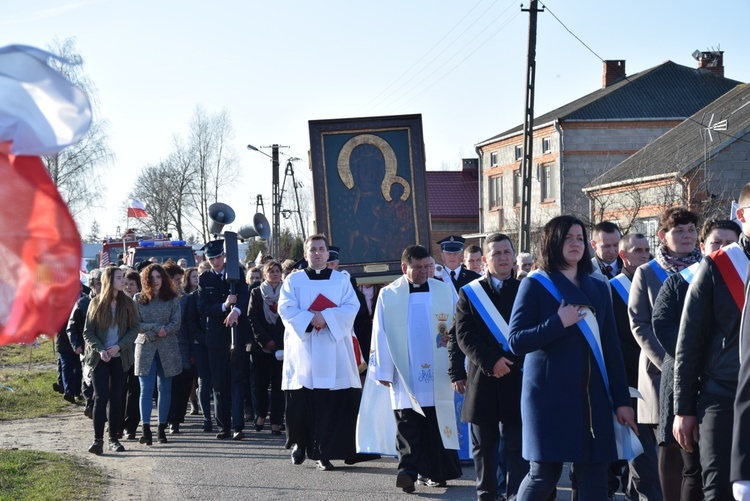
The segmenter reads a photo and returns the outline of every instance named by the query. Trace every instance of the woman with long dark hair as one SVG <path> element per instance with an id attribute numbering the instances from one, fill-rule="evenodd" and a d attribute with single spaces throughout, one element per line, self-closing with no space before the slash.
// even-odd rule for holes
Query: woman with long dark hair
<path id="1" fill-rule="evenodd" d="M 278 261 L 268 261 L 263 267 L 263 282 L 251 290 L 249 311 L 248 313 L 256 340 L 263 350 L 253 355 L 253 376 L 255 380 L 256 401 L 258 406 L 259 416 L 255 424 L 256 431 L 261 431 L 265 423 L 265 419 L 269 409 L 269 381 L 271 386 L 270 399 L 270 417 L 272 434 L 280 435 L 284 416 L 285 400 L 281 385 L 283 358 L 275 356 L 278 352 L 283 354 L 284 325 L 278 314 L 277 308 L 281 285 L 282 267 Z"/>
<path id="2" fill-rule="evenodd" d="M 122 270 L 115 267 L 103 268 L 101 277 L 102 287 L 101 293 L 93 298 L 88 309 L 83 335 L 86 345 L 84 363 L 93 372 L 94 404 L 93 410 L 94 440 L 88 451 L 98 455 L 103 453 L 103 438 L 105 421 L 109 420 L 109 449 L 115 452 L 122 452 L 126 449 L 118 441 L 117 434 L 121 417 L 122 396 L 126 373 L 133 363 L 133 345 L 138 332 L 138 321 L 136 307 L 132 300 L 123 291 L 124 282 Z"/>
<path id="3" fill-rule="evenodd" d="M 177 335 L 181 322 L 180 301 L 171 281 L 163 268 L 158 264 L 150 264 L 141 271 L 142 291 L 135 296 L 140 324 L 140 331 L 136 339 L 135 374 L 140 378 L 141 392 L 140 406 L 142 427 L 141 444 L 152 445 L 152 434 L 150 426 L 154 387 L 158 379 L 158 442 L 167 443 L 166 429 L 171 399 L 171 378 L 182 372 L 182 360 L 179 349 Z"/>
<path id="4" fill-rule="evenodd" d="M 607 470 L 610 463 L 618 459 L 616 436 L 624 431 L 623 425 L 636 429 L 614 317 L 611 298 L 606 284 L 591 277 L 592 266 L 587 236 L 582 222 L 573 216 L 558 216 L 545 224 L 540 247 L 540 269 L 522 280 L 511 316 L 509 346 L 516 355 L 525 355 L 522 397 L 523 433 L 523 457 L 530 461 L 530 471 L 521 484 L 517 500 L 547 500 L 561 475 L 563 462 L 574 462 L 580 499 L 608 499 Z"/>

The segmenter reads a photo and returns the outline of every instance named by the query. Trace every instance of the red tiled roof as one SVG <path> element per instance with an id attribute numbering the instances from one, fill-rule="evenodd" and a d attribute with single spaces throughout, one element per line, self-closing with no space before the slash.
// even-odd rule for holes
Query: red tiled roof
<path id="1" fill-rule="evenodd" d="M 478 174 L 476 170 L 467 171 L 426 171 L 426 178 L 428 206 L 432 218 L 456 218 L 467 219 L 479 217 L 479 211 Z"/>

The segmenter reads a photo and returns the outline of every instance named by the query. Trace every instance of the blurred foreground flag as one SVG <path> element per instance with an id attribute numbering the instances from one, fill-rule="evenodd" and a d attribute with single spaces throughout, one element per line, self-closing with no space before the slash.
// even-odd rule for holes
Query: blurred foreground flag
<path id="1" fill-rule="evenodd" d="M 134 199 L 130 199 L 127 211 L 127 218 L 144 218 L 148 217 L 148 216 L 145 210 L 145 206 L 140 202 Z"/>
<path id="2" fill-rule="evenodd" d="M 72 217 L 39 157 L 21 155 L 52 155 L 82 139 L 91 124 L 91 110 L 86 96 L 47 64 L 47 59 L 54 56 L 36 48 L 16 45 L 0 48 L 0 180 L 0 313 L 0 345 L 33 341 L 40 333 L 56 333 L 67 319 L 80 291 L 79 272 L 82 252 L 80 238 Z"/>
<path id="3" fill-rule="evenodd" d="M 82 250 L 80 238 L 74 222 L 40 158 L 27 156 L 16 156 L 9 154 L 10 143 L 0 143 L 0 201 L 0 263 L 0 345 L 31 342 L 41 333 L 55 333 L 64 325 L 80 292 L 79 274 Z"/>
<path id="4" fill-rule="evenodd" d="M 85 94 L 47 64 L 48 58 L 54 58 L 66 63 L 63 59 L 36 48 L 22 45 L 12 45 L 0 48 L 0 141 L 12 141 L 11 153 L 19 155 L 53 155 L 63 148 L 79 141 L 89 129 L 92 115 L 89 102 Z"/>

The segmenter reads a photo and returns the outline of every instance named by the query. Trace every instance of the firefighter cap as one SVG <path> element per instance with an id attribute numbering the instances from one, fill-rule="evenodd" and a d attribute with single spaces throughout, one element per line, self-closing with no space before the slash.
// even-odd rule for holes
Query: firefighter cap
<path id="1" fill-rule="evenodd" d="M 462 236 L 451 235 L 437 242 L 441 247 L 442 252 L 459 252 L 463 251 L 465 239 Z"/>
<path id="2" fill-rule="evenodd" d="M 206 258 L 214 258 L 219 256 L 224 253 L 224 240 L 222 239 L 207 242 L 201 249 L 204 253 Z"/>
<path id="3" fill-rule="evenodd" d="M 336 246 L 329 246 L 329 250 L 328 248 L 329 253 L 328 262 L 337 261 L 339 260 L 339 256 L 340 248 Z"/>

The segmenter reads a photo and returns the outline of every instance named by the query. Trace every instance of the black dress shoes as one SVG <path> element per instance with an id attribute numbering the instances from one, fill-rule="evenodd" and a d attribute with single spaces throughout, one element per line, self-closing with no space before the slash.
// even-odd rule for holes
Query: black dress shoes
<path id="1" fill-rule="evenodd" d="M 406 493 L 411 493 L 415 491 L 415 482 L 416 480 L 414 476 L 410 474 L 405 471 L 402 471 L 397 474 L 396 482 L 396 486 L 401 489 Z"/>
<path id="2" fill-rule="evenodd" d="M 293 448 L 291 457 L 294 465 L 301 465 L 305 460 L 305 451 L 299 447 L 295 444 Z"/>
<path id="3" fill-rule="evenodd" d="M 227 430 L 223 430 L 217 434 L 216 437 L 218 439 L 228 439 L 232 437 L 232 434 Z"/>
<path id="4" fill-rule="evenodd" d="M 235 431 L 232 438 L 236 441 L 240 441 L 245 438 L 243 431 L 239 430 L 237 431 Z"/>
<path id="5" fill-rule="evenodd" d="M 324 471 L 329 471 L 334 469 L 334 465 L 328 460 L 318 460 L 316 464 L 316 468 L 319 470 Z"/>

